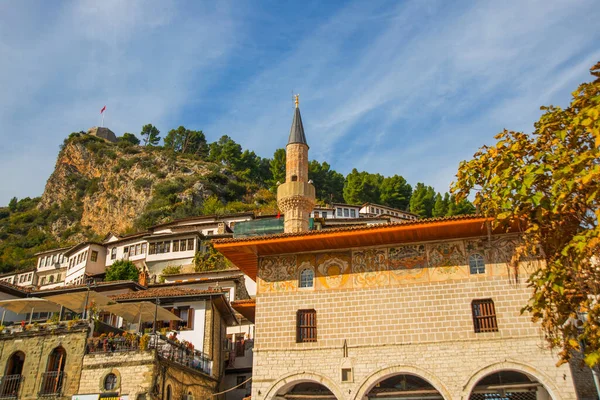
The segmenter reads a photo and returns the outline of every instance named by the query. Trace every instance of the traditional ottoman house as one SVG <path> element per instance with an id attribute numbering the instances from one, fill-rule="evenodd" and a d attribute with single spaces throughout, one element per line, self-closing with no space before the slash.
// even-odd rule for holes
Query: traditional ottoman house
<path id="1" fill-rule="evenodd" d="M 532 260 L 515 265 L 510 262 L 519 238 L 517 232 L 502 234 L 491 229 L 491 220 L 477 216 L 466 216 L 407 221 L 377 225 L 308 231 L 308 219 L 314 199 L 314 188 L 307 180 L 308 148 L 297 107 L 287 150 L 287 177 L 277 193 L 280 207 L 285 213 L 285 233 L 265 236 L 215 240 L 214 247 L 257 282 L 252 393 L 253 400 L 289 399 L 339 399 L 356 400 L 377 399 L 516 399 L 523 400 L 596 398 L 590 372 L 575 364 L 556 367 L 557 357 L 545 347 L 539 327 L 519 312 L 531 295 L 526 279 L 540 261 Z M 235 308 L 250 315 L 251 301 Z"/>

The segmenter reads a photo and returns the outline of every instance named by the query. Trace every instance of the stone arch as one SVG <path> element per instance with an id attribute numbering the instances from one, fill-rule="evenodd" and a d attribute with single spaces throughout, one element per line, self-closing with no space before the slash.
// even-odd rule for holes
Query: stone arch
<path id="1" fill-rule="evenodd" d="M 562 400 L 562 397 L 552 378 L 533 367 L 523 363 L 505 360 L 504 361 L 491 364 L 478 370 L 473 374 L 471 376 L 468 381 L 463 387 L 461 396 L 461 400 L 468 400 L 469 397 L 476 384 L 483 378 L 491 374 L 502 371 L 516 371 L 531 376 L 544 386 L 553 400 Z"/>
<path id="2" fill-rule="evenodd" d="M 280 378 L 270 387 L 264 397 L 265 400 L 270 400 L 274 398 L 280 390 L 288 388 L 296 384 L 304 382 L 313 382 L 318 383 L 324 386 L 332 392 L 338 400 L 342 400 L 344 398 L 341 391 L 333 381 L 326 377 L 315 373 L 307 372 L 290 374 Z"/>
<path id="3" fill-rule="evenodd" d="M 412 366 L 403 365 L 384 368 L 374 373 L 367 377 L 360 385 L 354 397 L 355 400 L 362 400 L 376 384 L 392 376 L 400 374 L 411 374 L 419 377 L 425 380 L 430 384 L 441 394 L 444 399 L 448 400 L 452 398 L 449 392 L 439 379 L 429 372 L 423 369 Z"/>

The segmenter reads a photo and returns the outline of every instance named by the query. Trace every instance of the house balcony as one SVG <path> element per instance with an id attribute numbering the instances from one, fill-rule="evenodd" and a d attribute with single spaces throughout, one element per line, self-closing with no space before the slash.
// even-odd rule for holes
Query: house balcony
<path id="1" fill-rule="evenodd" d="M 46 372 L 42 374 L 42 380 L 39 393 L 39 397 L 56 397 L 61 396 L 63 390 L 63 386 L 66 375 L 64 372 L 58 371 L 52 371 L 50 372 Z"/>
<path id="2" fill-rule="evenodd" d="M 212 370 L 212 360 L 203 353 L 183 343 L 176 342 L 160 335 L 156 335 L 150 336 L 148 343 L 142 343 L 140 336 L 132 334 L 127 334 L 124 336 L 106 336 L 93 338 L 89 338 L 86 350 L 86 354 L 91 355 L 131 352 L 137 352 L 149 350 L 155 351 L 158 356 L 163 359 L 211 376 Z"/>
<path id="3" fill-rule="evenodd" d="M 17 399 L 19 394 L 21 383 L 23 379 L 23 376 L 19 374 L 15 375 L 7 375 L 0 377 L 0 400 Z"/>

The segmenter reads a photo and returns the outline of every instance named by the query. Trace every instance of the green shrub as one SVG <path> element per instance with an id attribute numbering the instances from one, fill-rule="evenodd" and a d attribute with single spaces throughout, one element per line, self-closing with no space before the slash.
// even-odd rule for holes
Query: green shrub
<path id="1" fill-rule="evenodd" d="M 151 187 L 153 182 L 151 179 L 145 178 L 140 178 L 134 181 L 134 187 L 138 190 L 146 189 Z"/>

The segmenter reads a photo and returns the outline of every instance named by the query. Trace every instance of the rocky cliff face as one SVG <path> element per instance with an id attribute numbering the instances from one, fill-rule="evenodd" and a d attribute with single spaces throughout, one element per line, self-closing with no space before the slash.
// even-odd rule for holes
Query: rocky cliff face
<path id="1" fill-rule="evenodd" d="M 176 204 L 187 204 L 198 207 L 204 199 L 213 194 L 200 180 L 217 167 L 197 159 L 177 157 L 172 153 L 156 148 L 114 144 L 88 135 L 82 135 L 66 141 L 58 157 L 54 171 L 48 180 L 38 208 L 42 210 L 60 210 L 60 218 L 51 224 L 51 230 L 53 237 L 65 239 L 65 230 L 88 231 L 87 235 L 79 234 L 74 237 L 69 235 L 71 240 L 89 236 L 90 230 L 92 234 L 103 235 L 109 231 L 120 232 L 131 230 L 134 223 L 149 207 L 158 209 Z M 152 204 L 162 201 L 166 204 Z"/>

